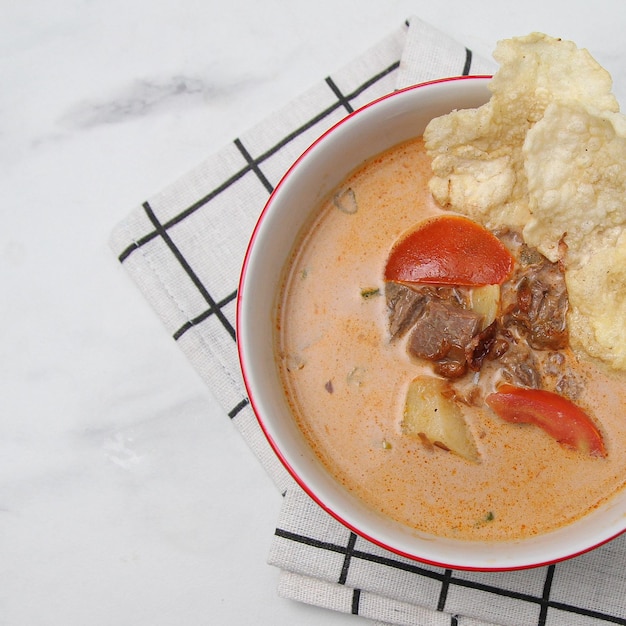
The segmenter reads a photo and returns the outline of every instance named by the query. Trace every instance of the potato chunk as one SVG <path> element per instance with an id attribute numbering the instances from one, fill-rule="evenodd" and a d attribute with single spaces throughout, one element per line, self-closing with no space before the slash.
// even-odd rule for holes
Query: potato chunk
<path id="1" fill-rule="evenodd" d="M 473 288 L 471 292 L 471 306 L 472 310 L 483 318 L 481 328 L 483 329 L 490 325 L 497 317 L 500 305 L 500 286 L 496 284 L 492 285 L 487 285 Z"/>
<path id="2" fill-rule="evenodd" d="M 425 442 L 454 453 L 472 462 L 479 462 L 479 454 L 470 431 L 459 407 L 451 397 L 444 395 L 448 387 L 446 381 L 434 377 L 424 376 L 418 376 L 410 383 L 406 398 L 402 423 L 403 433 L 410 436 L 418 437 Z"/>

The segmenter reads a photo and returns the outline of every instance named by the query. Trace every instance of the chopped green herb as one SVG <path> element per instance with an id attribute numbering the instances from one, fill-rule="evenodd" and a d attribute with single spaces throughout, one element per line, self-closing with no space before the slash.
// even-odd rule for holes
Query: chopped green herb
<path id="1" fill-rule="evenodd" d="M 485 515 L 476 522 L 474 526 L 476 528 L 478 528 L 487 524 L 495 520 L 495 516 L 493 512 L 492 511 L 488 511 Z"/>
<path id="2" fill-rule="evenodd" d="M 363 288 L 365 289 L 361 289 L 361 296 L 363 299 L 367 299 L 380 295 L 380 288 Z"/>
<path id="3" fill-rule="evenodd" d="M 385 438 L 382 442 L 382 448 L 385 450 L 389 450 L 392 448 L 392 444 L 388 441 Z"/>

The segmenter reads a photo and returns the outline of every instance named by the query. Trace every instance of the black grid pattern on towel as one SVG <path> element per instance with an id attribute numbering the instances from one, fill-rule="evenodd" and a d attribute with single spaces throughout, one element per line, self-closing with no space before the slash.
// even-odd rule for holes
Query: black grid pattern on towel
<path id="1" fill-rule="evenodd" d="M 174 339 L 178 339 L 191 328 L 201 323 L 211 316 L 216 316 L 230 337 L 235 341 L 235 330 L 232 324 L 222 311 L 225 306 L 236 299 L 236 289 L 220 300 L 214 299 L 206 285 L 204 285 L 173 239 L 168 233 L 171 228 L 179 224 L 225 191 L 233 186 L 250 171 L 254 173 L 267 191 L 268 198 L 275 187 L 264 174 L 261 167 L 264 162 L 306 131 L 314 127 L 338 109 L 343 108 L 347 114 L 355 111 L 351 104 L 357 97 L 386 76 L 394 72 L 399 66 L 399 60 L 370 77 L 349 94 L 343 94 L 329 75 L 325 81 L 337 100 L 274 145 L 263 153 L 253 157 L 238 137 L 233 143 L 246 161 L 246 165 L 205 196 L 199 199 L 184 210 L 164 223 L 160 223 L 148 200 L 142 205 L 154 229 L 137 239 L 117 256 L 120 262 L 125 262 L 128 257 L 140 248 L 158 237 L 162 239 L 206 302 L 208 308 L 179 327 L 173 334 Z M 469 64 L 466 60 L 465 74 L 469 74 Z M 229 415 L 234 415 L 238 411 L 234 410 L 229 411 Z M 471 54 L 469 50 L 466 58 L 471 61 Z"/>
<path id="2" fill-rule="evenodd" d="M 331 542 L 279 528 L 275 532 L 278 538 L 308 551 L 321 551 L 341 556 L 335 582 L 349 585 L 348 574 L 352 563 L 358 560 L 379 566 L 381 577 L 388 570 L 402 571 L 437 583 L 438 591 L 431 607 L 441 612 L 451 613 L 451 625 L 461 616 L 453 613 L 457 608 L 449 601 L 455 590 L 470 590 L 475 596 L 474 605 L 488 604 L 495 598 L 511 603 L 511 614 L 516 613 L 518 621 L 506 622 L 520 626 L 548 626 L 552 624 L 626 624 L 626 613 L 611 612 L 608 608 L 583 606 L 566 598 L 567 594 L 564 590 L 576 578 L 572 573 L 572 569 L 577 569 L 586 576 L 593 573 L 585 567 L 584 560 L 592 558 L 591 554 L 583 555 L 572 561 L 554 564 L 526 572 L 517 572 L 513 576 L 532 577 L 531 590 L 522 592 L 510 585 L 498 584 L 498 580 L 506 574 L 495 572 L 476 573 L 451 570 L 414 562 L 376 548 L 350 531 L 346 531 L 345 543 Z M 350 612 L 359 614 L 359 596 L 363 589 L 355 589 Z M 606 561 L 615 560 L 616 555 L 611 553 L 611 544 L 596 549 L 607 552 Z M 614 540 L 624 543 L 625 537 Z M 570 567 L 574 561 L 579 561 L 575 567 Z M 293 546 L 294 554 L 299 550 Z M 564 583 L 565 577 L 570 583 Z M 309 559 L 315 559 L 308 554 Z"/>
<path id="3" fill-rule="evenodd" d="M 333 123 L 332 116 L 340 112 L 343 116 L 362 104 L 357 101 L 362 94 L 398 69 L 399 60 L 377 71 L 347 93 L 343 93 L 336 81 L 329 77 L 324 82 L 335 100 L 263 152 L 257 154 L 239 138 L 232 142 L 244 163 L 210 191 L 175 214 L 163 220 L 158 217 L 150 202 L 146 201 L 142 206 L 149 226 L 141 237 L 134 237 L 133 243 L 118 253 L 119 262 L 125 263 L 144 246 L 160 241 L 175 259 L 183 273 L 193 284 L 205 308 L 173 330 L 172 335 L 177 342 L 191 329 L 216 318 L 229 339 L 234 343 L 236 339 L 232 316 L 224 312 L 236 300 L 236 284 L 227 294 L 215 295 L 210 286 L 205 283 L 172 234 L 175 229 L 252 173 L 264 189 L 268 198 L 276 182 L 265 173 L 264 166 L 269 160 L 312 129 L 319 130 L 318 134 Z M 314 537 L 296 534 L 277 528 L 276 534 L 287 541 L 318 550 L 340 554 L 343 558 L 336 582 L 347 584 L 350 571 L 356 561 L 375 563 L 391 569 L 401 569 L 436 582 L 440 587 L 434 609 L 452 614 L 450 624 L 457 624 L 460 619 L 450 601 L 455 589 L 471 589 L 477 592 L 482 602 L 489 603 L 492 597 L 505 598 L 536 607 L 536 619 L 532 622 L 541 626 L 568 623 L 567 615 L 589 618 L 589 624 L 609 623 L 626 625 L 626 614 L 613 614 L 603 607 L 588 608 L 553 597 L 561 565 L 554 565 L 544 568 L 544 582 L 539 594 L 524 593 L 500 586 L 493 582 L 485 583 L 482 577 L 471 573 L 425 567 L 418 563 L 408 563 L 390 554 L 381 557 L 379 550 L 371 551 L 365 548 L 368 544 L 350 533 L 346 544 L 327 543 Z M 232 419 L 249 404 L 244 396 L 226 410 Z M 467 50 L 458 74 L 470 74 L 472 58 L 471 50 Z M 355 588 L 352 597 L 351 613 L 358 614 L 362 589 Z M 567 596 L 564 592 L 558 598 Z"/>

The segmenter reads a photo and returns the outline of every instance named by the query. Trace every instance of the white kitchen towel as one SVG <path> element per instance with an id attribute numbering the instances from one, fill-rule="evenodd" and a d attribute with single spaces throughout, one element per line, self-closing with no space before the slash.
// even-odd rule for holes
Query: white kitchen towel
<path id="1" fill-rule="evenodd" d="M 336 70 L 275 113 L 216 152 L 188 174 L 145 201 L 114 229 L 111 239 L 112 249 L 171 334 L 219 401 L 275 483 L 284 501 L 268 560 L 281 570 L 279 593 L 284 597 L 358 615 L 381 624 L 440 625 L 541 625 L 626 624 L 626 537 L 622 537 L 588 554 L 557 565 L 519 572 L 485 573 L 454 571 L 421 564 L 384 551 L 350 532 L 321 509 L 300 490 L 276 458 L 262 434 L 247 399 L 238 364 L 235 333 L 235 303 L 239 273 L 249 237 L 269 194 L 295 159 L 325 130 L 354 110 L 398 88 L 438 78 L 466 74 L 490 74 L 496 69 L 493 61 L 476 57 L 470 49 L 414 17 L 344 67 Z"/>

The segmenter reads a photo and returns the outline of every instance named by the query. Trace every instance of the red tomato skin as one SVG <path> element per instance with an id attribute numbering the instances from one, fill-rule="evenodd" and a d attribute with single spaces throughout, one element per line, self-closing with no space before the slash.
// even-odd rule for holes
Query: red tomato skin
<path id="1" fill-rule="evenodd" d="M 425 220 L 395 244 L 389 256 L 385 270 L 385 280 L 409 283 L 478 286 L 490 284 L 502 284 L 511 273 L 514 263 L 512 255 L 494 235 L 479 224 L 467 218 L 455 215 L 444 215 Z"/>
<path id="2" fill-rule="evenodd" d="M 604 444 L 602 436 L 590 417 L 578 406 L 562 396 L 545 390 L 531 389 L 506 384 L 499 387 L 497 391 L 487 396 L 485 402 L 498 416 L 508 422 L 533 424 L 541 428 L 561 444 L 593 456 L 606 457 L 607 453 Z"/>

